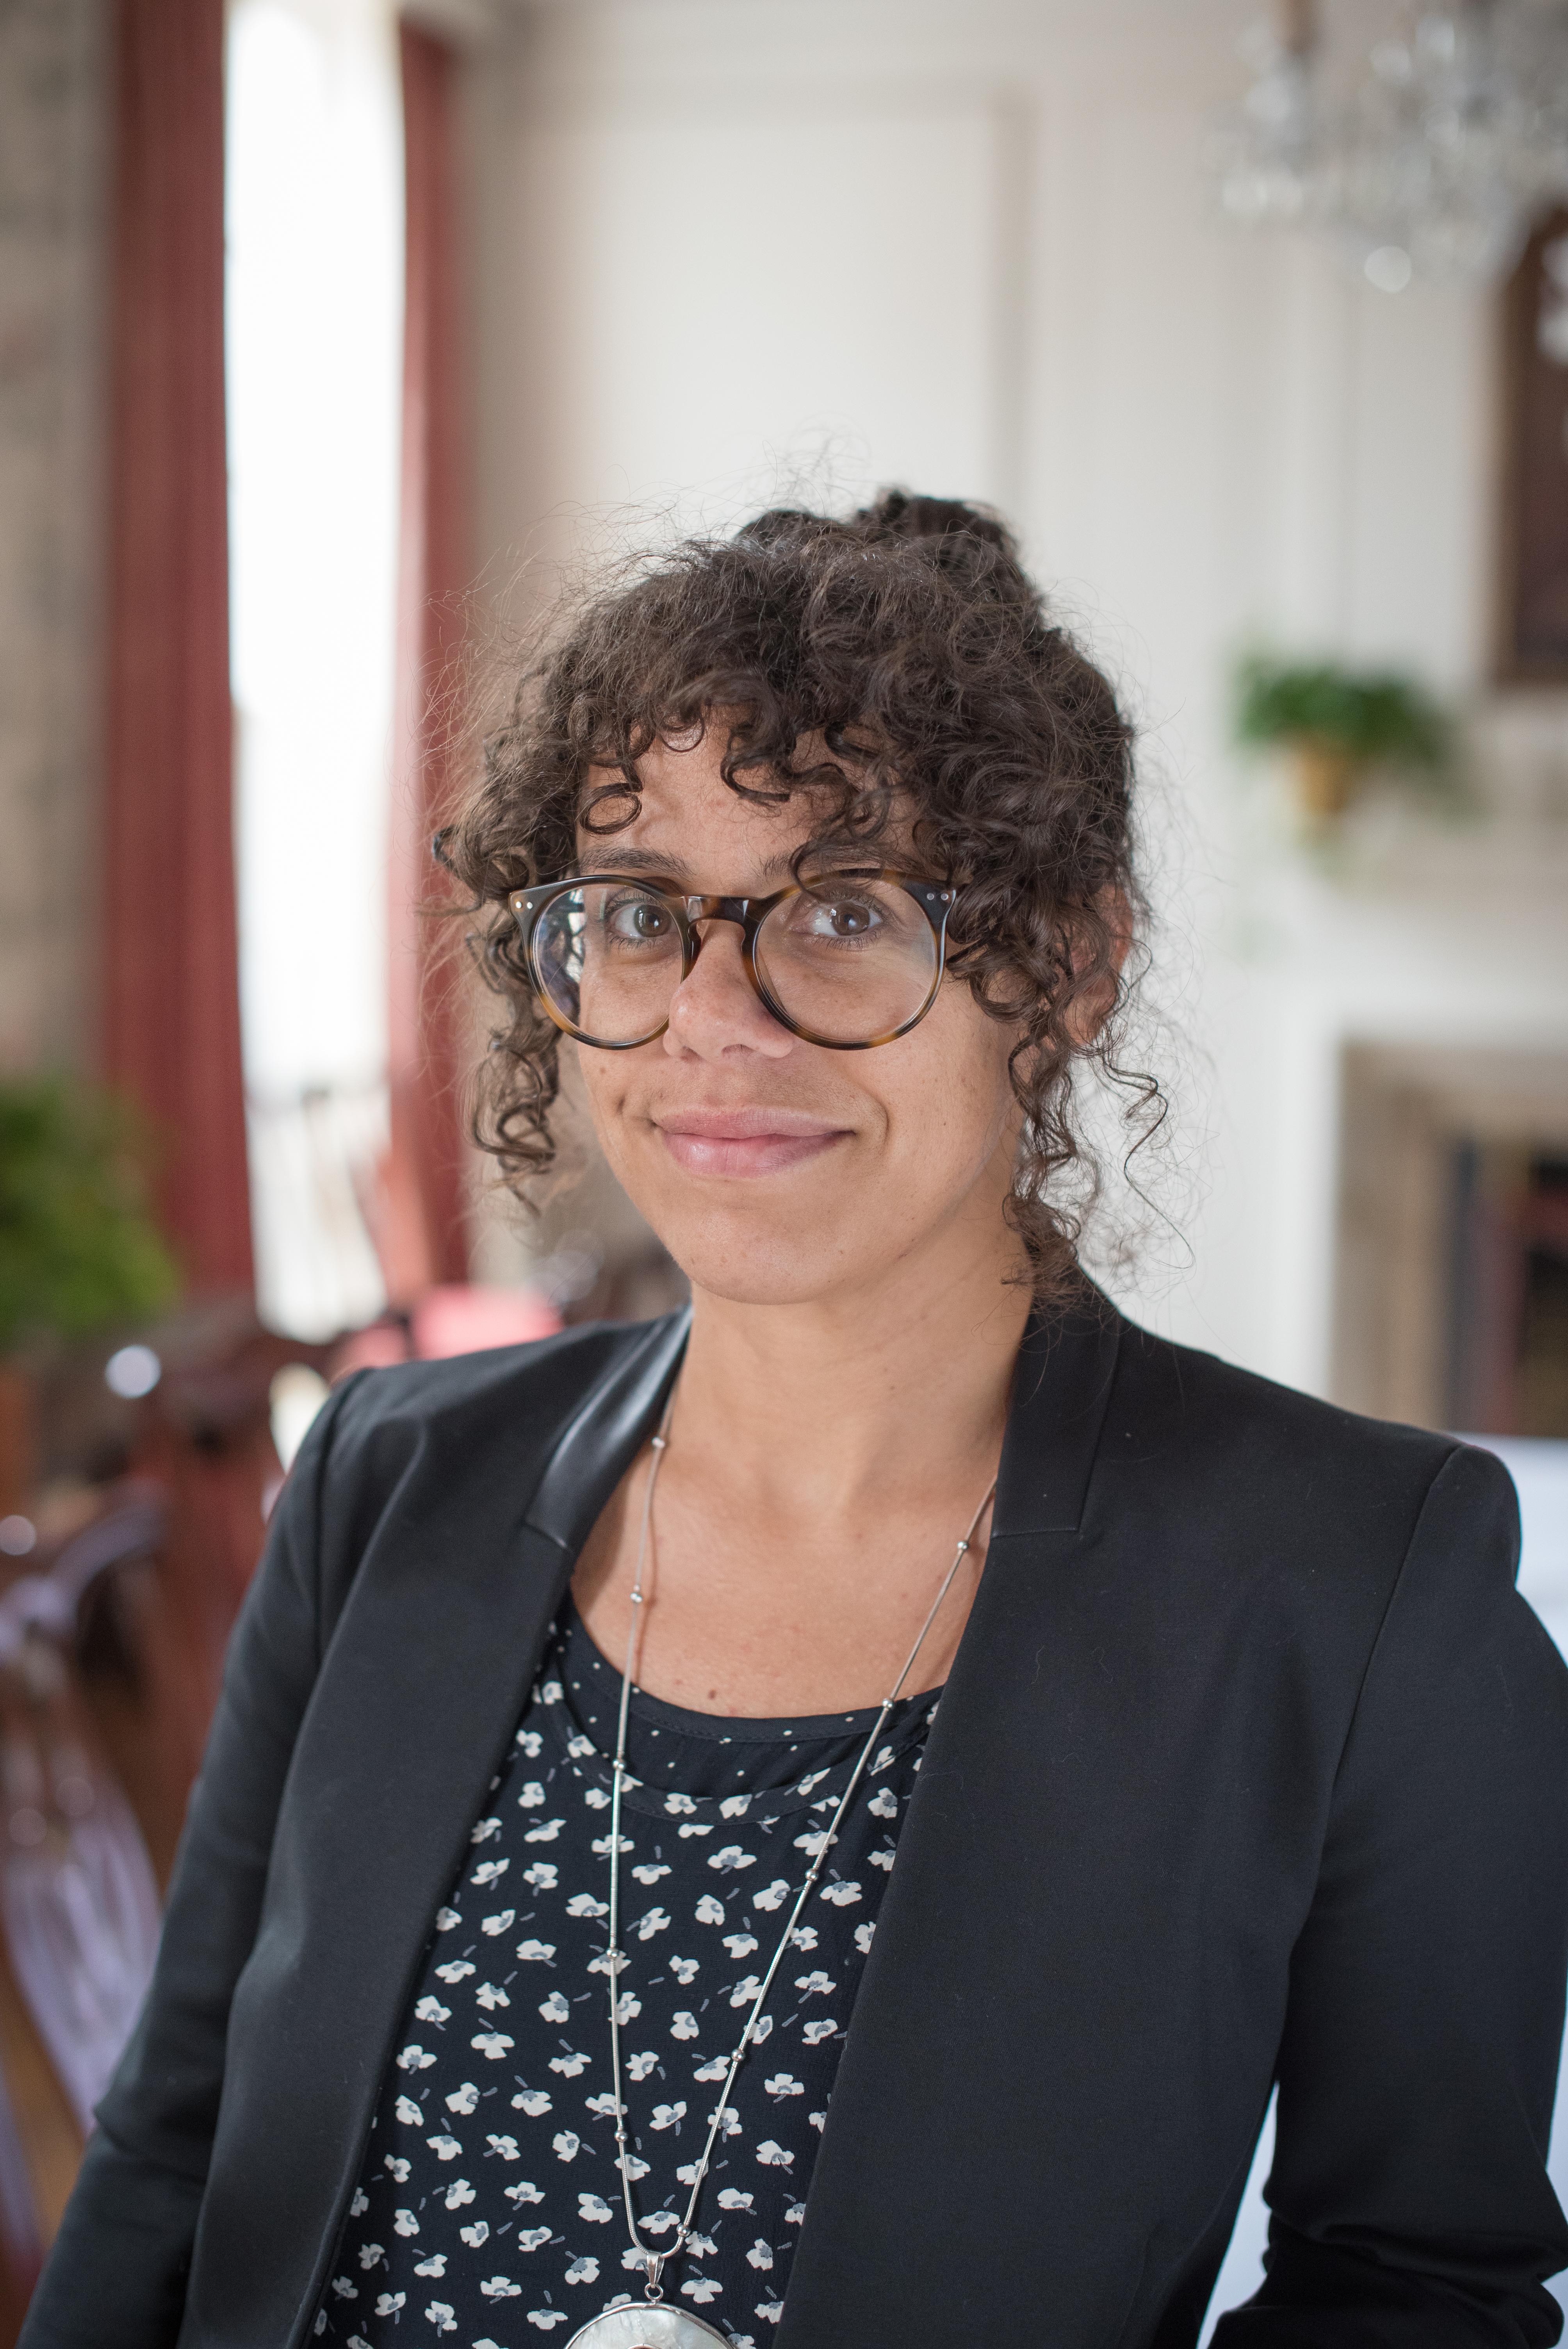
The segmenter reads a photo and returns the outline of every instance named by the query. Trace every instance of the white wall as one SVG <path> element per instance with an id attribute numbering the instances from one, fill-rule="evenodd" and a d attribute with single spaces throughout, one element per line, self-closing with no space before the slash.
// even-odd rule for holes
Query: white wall
<path id="1" fill-rule="evenodd" d="M 1392 299 L 1350 279 L 1316 246 L 1222 231 L 1208 217 L 1200 165 L 1206 125 L 1240 94 L 1246 0 L 1035 0 L 1026 7 L 905 0 L 581 0 L 523 10 L 474 80 L 483 170 L 481 540 L 497 585 L 528 555 L 546 564 L 616 507 L 719 524 L 778 492 L 851 494 L 886 480 L 996 501 L 1018 522 L 1031 559 L 1127 683 L 1146 724 L 1153 877 L 1164 923 L 1162 992 L 1189 1037 L 1171 1049 L 1185 1164 L 1166 1193 L 1191 1246 L 1156 1246 L 1134 1291 L 1140 1309 L 1181 1335 L 1309 1387 L 1327 1379 L 1338 1053 L 1345 1039 L 1445 1035 L 1535 1044 L 1568 1040 L 1568 828 L 1520 816 L 1454 837 L 1375 819 L 1357 832 L 1336 878 L 1302 863 L 1264 786 L 1240 777 L 1224 741 L 1225 666 L 1249 637 L 1411 661 L 1444 688 L 1470 689 L 1484 671 L 1493 423 L 1491 313 L 1485 296 L 1417 289 Z M 1328 13 L 1348 66 L 1390 11 L 1342 5 Z"/>

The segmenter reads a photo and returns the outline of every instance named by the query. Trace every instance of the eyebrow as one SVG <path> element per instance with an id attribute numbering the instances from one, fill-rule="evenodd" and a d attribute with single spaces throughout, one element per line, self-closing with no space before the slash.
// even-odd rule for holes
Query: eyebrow
<path id="1" fill-rule="evenodd" d="M 679 862 L 660 856 L 655 852 L 630 847 L 607 856 L 604 865 L 595 869 L 629 874 L 649 874 L 660 878 L 681 879 L 683 869 Z M 779 852 L 763 861 L 757 872 L 759 884 L 784 883 L 792 878 L 791 861 L 795 851 L 790 850 Z"/>

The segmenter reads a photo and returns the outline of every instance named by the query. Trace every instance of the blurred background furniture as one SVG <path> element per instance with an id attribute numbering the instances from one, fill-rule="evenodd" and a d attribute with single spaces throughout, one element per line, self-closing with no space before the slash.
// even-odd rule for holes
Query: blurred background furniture
<path id="1" fill-rule="evenodd" d="M 160 1904 L 216 1697 L 227 1639 L 257 1557 L 282 1474 L 270 1424 L 280 1373 L 321 1377 L 295 1343 L 263 1330 L 246 1309 L 193 1307 L 123 1344 L 124 1329 L 64 1337 L 35 1322 L 11 1360 L 12 1376 L 29 1392 L 28 1456 L 0 1526 L 0 2306 L 20 2305 L 67 2195 L 92 2112 L 129 2033 L 155 1951 Z"/>

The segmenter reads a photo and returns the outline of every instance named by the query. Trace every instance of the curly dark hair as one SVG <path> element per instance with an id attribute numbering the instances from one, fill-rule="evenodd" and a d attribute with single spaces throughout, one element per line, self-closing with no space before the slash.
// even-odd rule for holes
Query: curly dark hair
<path id="1" fill-rule="evenodd" d="M 961 885 L 949 962 L 991 1017 L 1018 1028 L 1009 1074 L 1025 1119 L 1010 1213 L 1041 1294 L 1071 1278 L 1081 1226 L 1101 1174 L 1075 1110 L 1074 1073 L 1087 1061 L 1130 1093 L 1125 1115 L 1144 1135 L 1163 1112 L 1157 1085 L 1118 1063 L 1130 981 L 1120 961 L 1142 899 L 1134 873 L 1132 733 L 1104 676 L 1049 615 L 1000 518 L 976 505 L 889 491 L 844 520 L 787 508 L 766 512 L 726 539 L 690 539 L 585 598 L 517 681 L 504 721 L 485 741 L 482 776 L 437 844 L 443 862 L 493 914 L 477 946 L 485 977 L 506 1008 L 480 1074 L 473 1133 L 519 1194 L 552 1164 L 560 1035 L 534 996 L 505 898 L 513 888 L 578 870 L 578 831 L 611 835 L 633 821 L 640 803 L 636 761 L 656 740 L 723 727 L 723 778 L 739 796 L 776 802 L 803 794 L 814 819 L 795 871 L 820 849 L 874 842 L 895 815 L 932 876 Z"/>

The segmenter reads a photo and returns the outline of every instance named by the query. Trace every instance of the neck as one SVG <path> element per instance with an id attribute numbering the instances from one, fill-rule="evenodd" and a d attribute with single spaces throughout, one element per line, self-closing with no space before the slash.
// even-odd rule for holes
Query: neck
<path id="1" fill-rule="evenodd" d="M 798 1304 L 757 1306 L 695 1290 L 692 1333 L 676 1403 L 674 1431 L 685 1468 L 782 1522 L 834 1517 L 847 1526 L 898 1495 L 904 1503 L 974 1490 L 976 1503 L 995 1463 L 1006 1414 L 1014 1363 L 1029 1311 L 1029 1291 L 1018 1256 L 986 1247 L 954 1265 L 913 1267 L 872 1298 L 853 1292 Z"/>
<path id="2" fill-rule="evenodd" d="M 692 1335 L 677 1386 L 649 1541 L 641 1539 L 650 1459 L 633 1464 L 586 1543 L 573 1580 L 577 1603 L 603 1654 L 623 1654 L 631 1630 L 633 1576 L 645 1568 L 635 1679 L 651 1693 L 701 1712 L 764 1717 L 833 1713 L 878 1703 L 886 1694 L 997 1468 L 1017 1350 L 1029 1309 L 1028 1284 L 1006 1277 L 1021 1265 L 999 1216 L 965 1237 L 949 1230 L 933 1250 L 912 1249 L 882 1281 L 797 1303 L 758 1305 L 696 1288 Z M 915 1685 L 941 1686 L 955 1654 L 984 1564 L 989 1520 L 985 1517 L 920 1653 Z"/>

